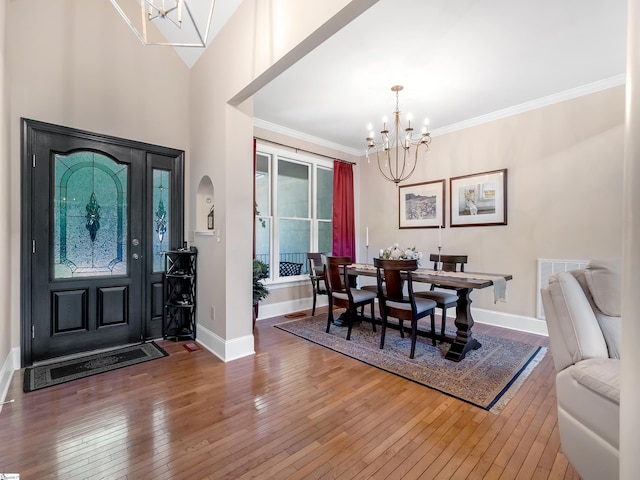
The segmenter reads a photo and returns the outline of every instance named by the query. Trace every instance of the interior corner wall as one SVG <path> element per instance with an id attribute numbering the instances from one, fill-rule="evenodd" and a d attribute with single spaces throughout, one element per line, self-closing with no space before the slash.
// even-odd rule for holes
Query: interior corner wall
<path id="1" fill-rule="evenodd" d="M 7 54 L 8 43 L 6 36 L 8 0 L 0 0 L 0 158 L 10 159 L 9 138 L 9 70 Z M 10 301 L 12 285 L 9 269 L 4 270 L 8 273 L 0 277 L 0 402 L 4 401 L 4 391 L 9 380 L 9 371 L 3 376 L 3 371 L 7 371 L 15 367 L 10 360 L 12 332 L 13 327 L 10 312 Z M 8 266 L 11 258 L 10 237 L 11 233 L 10 216 L 11 199 L 10 194 L 10 174 L 0 175 L 0 250 L 2 257 L 1 263 Z"/>
<path id="2" fill-rule="evenodd" d="M 637 446 L 637 433 L 640 428 L 640 384 L 638 380 L 638 367 L 640 363 L 640 352 L 637 347 L 636 339 L 640 336 L 640 324 L 637 320 L 637 313 L 640 308 L 640 298 L 637 293 L 637 286 L 640 279 L 640 220 L 638 205 L 640 198 L 640 138 L 637 133 L 640 128 L 640 27 L 640 3 L 631 1 L 627 3 L 628 15 L 627 19 L 626 106 L 624 180 L 624 228 L 622 298 L 622 357 L 620 377 L 620 480 L 635 479 L 640 469 L 640 459 Z"/>
<path id="3" fill-rule="evenodd" d="M 189 79 L 189 70 L 173 48 L 143 46 L 109 2 L 88 2 L 84 0 L 66 0 L 62 2 L 45 2 L 38 0 L 23 0 L 7 3 L 7 45 L 10 76 L 10 129 L 9 172 L 10 192 L 9 219 L 10 245 L 1 252 L 20 252 L 20 167 L 21 163 L 20 122 L 21 117 L 179 149 L 187 151 L 185 170 L 189 171 Z M 20 275 L 13 273 L 2 278 L 11 285 L 10 315 L 0 315 L 0 323 L 11 318 L 11 347 L 20 347 Z M 20 272 L 20 255 L 12 254 L 6 272 Z M 2 220 L 7 202 L 0 202 Z M 0 296 L 9 289 L 0 288 Z M 189 190 L 186 197 L 188 209 Z"/>
<path id="4" fill-rule="evenodd" d="M 227 346 L 237 343 L 243 344 L 244 354 L 252 354 L 252 264 L 254 212 L 253 199 L 253 125 L 251 96 L 262 86 L 373 4 L 377 0 L 334 0 L 313 3 L 313 8 L 297 0 L 284 0 L 276 2 L 262 2 L 258 0 L 245 0 L 192 69 L 190 78 L 191 108 L 190 112 L 192 169 L 189 182 L 194 183 L 207 174 L 214 182 L 217 236 L 194 236 L 199 256 L 198 296 L 211 304 L 199 303 L 198 322 L 217 342 L 217 355 L 227 360 Z"/>
<path id="5" fill-rule="evenodd" d="M 433 138 L 429 152 L 407 184 L 446 179 L 446 227 L 442 232 L 442 254 L 461 254 L 470 256 L 466 271 L 490 272 L 512 274 L 514 279 L 507 283 L 508 303 L 494 303 L 491 289 L 473 291 L 473 307 L 528 317 L 536 317 L 537 279 L 537 258 L 584 259 L 622 257 L 622 193 L 625 97 L 624 87 L 620 86 Z M 438 229 L 398 229 L 398 187 L 382 178 L 373 159 L 369 166 L 363 157 L 360 171 L 362 184 L 368 187 L 361 190 L 361 208 L 360 231 L 369 226 L 370 249 L 375 252 L 394 243 L 417 247 L 425 256 L 437 252 Z M 508 224 L 503 226 L 450 227 L 449 196 L 449 178 L 454 177 L 508 168 Z M 363 248 L 364 238 L 361 233 L 358 247 Z"/>

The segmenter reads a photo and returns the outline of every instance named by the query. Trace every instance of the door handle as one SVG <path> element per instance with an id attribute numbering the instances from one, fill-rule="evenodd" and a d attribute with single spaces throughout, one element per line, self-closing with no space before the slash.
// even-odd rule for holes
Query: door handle
<path id="1" fill-rule="evenodd" d="M 141 258 L 141 255 L 139 255 L 136 253 L 135 252 L 132 256 L 132 258 L 135 260 L 139 260 L 137 259 Z"/>

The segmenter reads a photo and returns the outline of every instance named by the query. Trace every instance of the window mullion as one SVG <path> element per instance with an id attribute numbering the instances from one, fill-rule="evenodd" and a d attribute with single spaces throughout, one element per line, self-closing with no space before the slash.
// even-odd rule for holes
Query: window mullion
<path id="1" fill-rule="evenodd" d="M 278 187 L 277 189 L 278 175 L 279 155 L 275 154 L 272 157 L 272 163 L 271 167 L 273 174 L 271 179 L 272 197 L 272 229 L 270 233 L 271 235 L 271 260 L 270 264 L 271 278 L 274 279 L 278 277 L 277 275 L 279 262 L 279 237 L 280 219 L 278 209 Z"/>
<path id="2" fill-rule="evenodd" d="M 319 211 L 325 216 L 332 200 L 325 171 L 332 171 L 331 166 L 325 162 L 302 155 L 270 147 L 259 147 L 258 151 L 269 157 L 269 212 L 261 212 L 260 218 L 270 219 L 269 244 L 268 248 L 270 259 L 270 276 L 272 280 L 286 280 L 285 273 L 280 278 L 280 267 L 285 268 L 281 272 L 291 272 L 292 265 L 280 265 L 286 261 L 303 264 L 299 277 L 306 274 L 306 251 L 317 251 L 321 242 L 323 250 L 327 248 L 327 220 L 323 219 L 322 230 L 319 224 Z M 267 252 L 266 237 L 267 231 L 263 233 L 263 252 Z M 322 195 L 323 204 L 319 205 L 319 195 Z M 306 201 L 305 210 L 300 209 Z M 319 174 L 320 164 L 323 171 Z M 286 276 L 297 274 L 288 273 Z"/>

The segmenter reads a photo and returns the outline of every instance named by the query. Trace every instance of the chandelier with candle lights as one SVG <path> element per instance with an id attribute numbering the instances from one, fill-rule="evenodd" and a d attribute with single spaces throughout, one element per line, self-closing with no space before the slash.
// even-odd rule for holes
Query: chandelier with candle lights
<path id="1" fill-rule="evenodd" d="M 425 155 L 429 148 L 431 138 L 428 129 L 428 119 L 425 119 L 420 135 L 414 135 L 414 130 L 411 125 L 411 115 L 407 115 L 407 127 L 403 128 L 400 121 L 399 98 L 399 93 L 404 87 L 400 85 L 396 85 L 390 88 L 396 95 L 396 106 L 391 131 L 387 127 L 387 118 L 383 118 L 383 128 L 380 133 L 382 138 L 377 142 L 370 124 L 368 128 L 367 147 L 367 160 L 370 161 L 370 152 L 375 152 L 379 169 L 383 176 L 396 184 L 409 178 L 415 170 L 421 152 Z"/>
<path id="2" fill-rule="evenodd" d="M 145 45 L 157 45 L 179 47 L 206 47 L 207 40 L 211 24 L 215 0 L 207 0 L 206 4 L 201 2 L 194 5 L 200 9 L 193 12 L 186 0 L 138 0 L 138 2 L 131 0 L 109 0 L 140 41 Z M 197 23 L 203 24 L 206 17 L 206 25 L 203 32 Z M 157 28 L 151 28 L 152 23 Z M 171 41 L 165 39 L 170 37 Z"/>

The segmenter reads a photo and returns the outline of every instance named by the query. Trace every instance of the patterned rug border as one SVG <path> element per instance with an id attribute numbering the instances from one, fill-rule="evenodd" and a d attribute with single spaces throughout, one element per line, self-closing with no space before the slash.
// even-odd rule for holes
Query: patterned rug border
<path id="1" fill-rule="evenodd" d="M 524 356 L 521 365 L 512 375 L 510 379 L 493 398 L 489 403 L 482 404 L 451 392 L 442 387 L 435 386 L 397 371 L 395 371 L 356 355 L 342 350 L 329 344 L 310 338 L 302 333 L 289 330 L 286 326 L 314 319 L 309 314 L 303 318 L 298 318 L 278 323 L 273 326 L 281 330 L 350 358 L 434 390 L 495 414 L 499 414 L 505 407 L 547 353 L 547 347 L 531 345 L 514 340 L 508 340 L 481 334 L 473 334 L 477 338 L 488 338 L 526 346 L 532 349 L 529 355 Z M 320 332 L 323 336 L 346 344 L 347 340 L 336 335 Z M 315 316 L 326 325 L 326 318 L 321 315 Z M 451 362 L 451 366 L 464 365 L 465 359 L 458 363 Z M 352 336 L 353 341 L 358 326 L 354 325 Z M 341 327 L 332 326 L 332 332 Z M 392 330 L 386 335 L 389 340 L 389 334 Z M 369 328 L 369 324 L 364 324 Z M 387 346 L 385 341 L 385 351 Z M 420 344 L 420 338 L 417 343 Z"/>
<path id="2" fill-rule="evenodd" d="M 76 380 L 126 367 L 169 356 L 169 354 L 153 341 L 151 341 L 93 354 L 45 364 L 28 367 L 24 371 L 23 391 L 27 393 Z M 55 369 L 82 363 L 86 363 L 99 359 L 121 354 L 125 354 L 136 350 L 142 351 L 144 356 L 106 365 L 100 365 L 78 373 L 67 375 L 57 379 L 51 379 L 51 371 Z"/>

